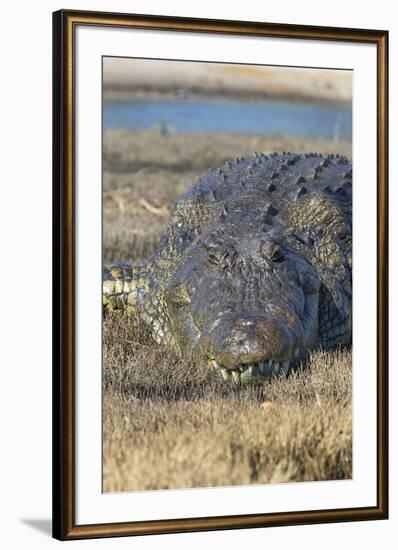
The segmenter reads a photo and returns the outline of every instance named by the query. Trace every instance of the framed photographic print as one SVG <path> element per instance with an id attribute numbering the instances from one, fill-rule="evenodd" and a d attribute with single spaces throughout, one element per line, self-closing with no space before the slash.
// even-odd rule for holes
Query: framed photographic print
<path id="1" fill-rule="evenodd" d="M 388 167 L 387 88 L 388 33 L 384 31 L 245 22 L 70 11 L 54 12 L 54 347 L 54 470 L 53 509 L 54 538 L 72 539 L 378 519 L 388 518 L 387 361 L 387 180 Z"/>

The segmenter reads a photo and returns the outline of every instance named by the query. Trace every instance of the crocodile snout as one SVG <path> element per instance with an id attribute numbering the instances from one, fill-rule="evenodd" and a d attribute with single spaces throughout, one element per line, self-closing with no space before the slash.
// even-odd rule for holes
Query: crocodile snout
<path id="1" fill-rule="evenodd" d="M 240 373 L 239 377 L 269 376 L 283 370 L 287 375 L 294 356 L 294 336 L 287 326 L 278 320 L 267 318 L 261 315 L 252 314 L 240 317 L 231 321 L 222 327 L 218 326 L 211 343 L 211 354 L 213 361 L 213 367 L 221 369 L 228 374 Z"/>

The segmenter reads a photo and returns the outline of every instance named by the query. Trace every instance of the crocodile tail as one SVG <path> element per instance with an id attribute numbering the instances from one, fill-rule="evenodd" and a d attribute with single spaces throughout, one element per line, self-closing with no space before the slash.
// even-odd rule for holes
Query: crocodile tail
<path id="1" fill-rule="evenodd" d="M 133 266 L 129 264 L 114 264 L 103 268 L 103 289 L 102 291 L 104 311 L 112 311 L 119 312 L 126 311 L 132 314 L 138 307 L 143 295 L 147 290 L 147 271 L 145 265 Z"/>

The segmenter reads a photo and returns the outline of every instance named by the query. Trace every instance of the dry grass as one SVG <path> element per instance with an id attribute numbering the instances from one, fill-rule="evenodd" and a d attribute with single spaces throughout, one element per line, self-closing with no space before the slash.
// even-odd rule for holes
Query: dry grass
<path id="1" fill-rule="evenodd" d="M 312 355 L 308 366 L 286 379 L 279 378 L 261 386 L 237 388 L 222 381 L 208 369 L 180 359 L 170 351 L 152 343 L 145 330 L 134 318 L 109 318 L 104 325 L 104 490 L 108 492 L 263 483 L 340 479 L 351 478 L 351 355 L 347 350 L 328 353 L 317 352 Z"/>
<path id="2" fill-rule="evenodd" d="M 107 318 L 104 324 L 104 358 L 103 447 L 105 491 L 122 491 L 351 478 L 351 355 L 349 351 L 313 354 L 306 369 L 287 379 L 277 379 L 260 387 L 235 388 L 213 377 L 211 372 L 188 361 L 182 361 L 171 352 L 152 342 L 145 330 L 135 318 Z M 345 142 L 333 143 L 280 136 L 202 135 L 162 135 L 151 132 L 105 131 L 104 136 L 104 261 L 143 263 L 157 246 L 161 233 L 168 221 L 172 203 L 186 188 L 188 183 L 207 169 L 235 156 L 251 155 L 255 151 L 280 150 L 338 152 L 351 156 L 351 145 Z"/>

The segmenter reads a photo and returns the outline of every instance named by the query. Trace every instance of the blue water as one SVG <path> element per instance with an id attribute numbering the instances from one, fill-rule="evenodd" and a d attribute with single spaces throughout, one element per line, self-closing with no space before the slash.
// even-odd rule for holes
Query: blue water
<path id="1" fill-rule="evenodd" d="M 306 137 L 335 139 L 339 138 L 352 139 L 352 114 L 351 107 L 293 103 L 277 101 L 247 101 L 203 99 L 199 100 L 187 100 L 171 99 L 160 100 L 105 101 L 103 114 L 104 128 L 111 129 L 146 129 L 163 127 L 172 132 L 181 133 L 208 133 L 225 132 L 259 134 L 288 134 Z"/>

